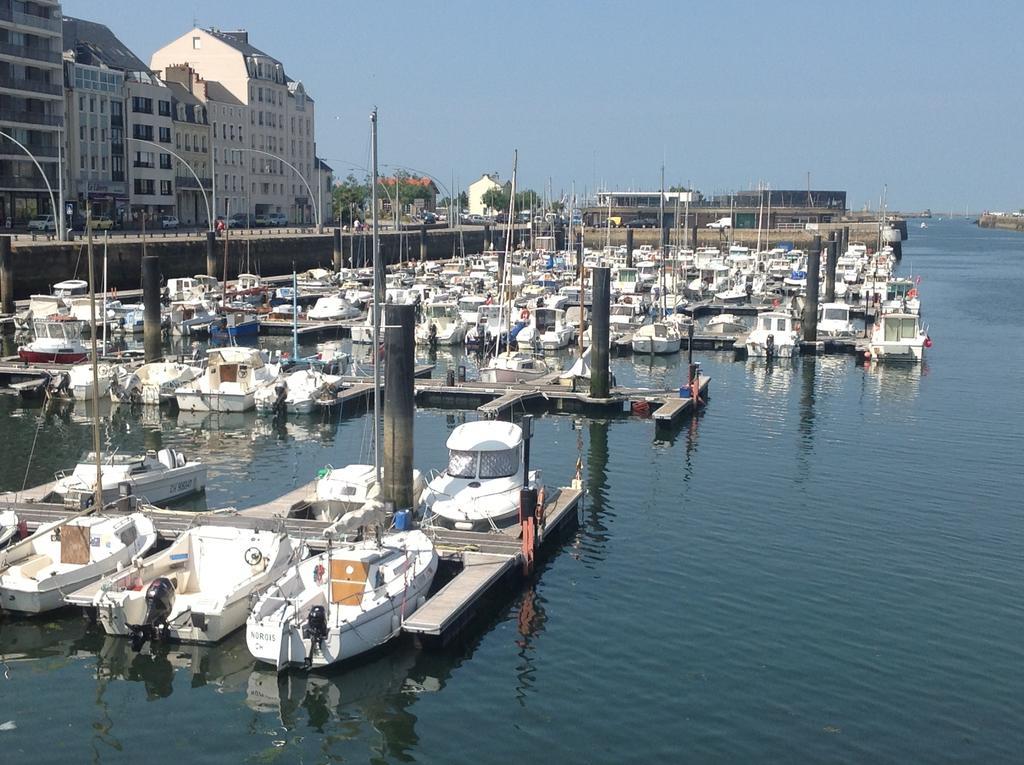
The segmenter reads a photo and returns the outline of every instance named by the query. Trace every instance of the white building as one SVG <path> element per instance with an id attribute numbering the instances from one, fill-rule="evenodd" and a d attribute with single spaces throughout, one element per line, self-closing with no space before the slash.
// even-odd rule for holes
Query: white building
<path id="1" fill-rule="evenodd" d="M 493 189 L 501 189 L 505 187 L 499 182 L 497 173 L 482 175 L 480 179 L 469 185 L 467 190 L 468 204 L 468 210 L 471 215 L 490 215 L 498 212 L 489 208 L 484 204 L 483 199 L 484 195 L 489 191 Z"/>
<path id="2" fill-rule="evenodd" d="M 213 133 L 215 183 L 217 187 L 218 213 L 247 211 L 251 216 L 262 216 L 273 212 L 284 213 L 290 222 L 310 222 L 315 220 L 317 177 L 314 154 L 315 138 L 314 104 L 301 83 L 288 77 L 281 62 L 250 44 L 247 32 L 195 28 L 153 53 L 151 64 L 153 70 L 163 70 L 176 65 L 190 65 L 206 82 L 209 95 L 215 82 L 224 91 L 210 96 L 209 116 Z"/>
<path id="3" fill-rule="evenodd" d="M 50 0 L 23 2 L 19 0 L 0 0 L 0 129 L 28 149 L 43 169 L 56 198 L 58 191 L 58 149 L 64 124 L 63 113 L 62 28 L 60 3 Z M 53 212 L 50 194 L 39 170 L 26 152 L 13 141 L 0 136 L 0 226 L 22 225 L 37 214 Z"/>

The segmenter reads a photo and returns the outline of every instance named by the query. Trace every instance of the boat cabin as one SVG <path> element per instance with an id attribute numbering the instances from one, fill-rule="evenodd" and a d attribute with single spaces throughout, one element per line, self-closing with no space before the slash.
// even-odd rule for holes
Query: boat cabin
<path id="1" fill-rule="evenodd" d="M 916 315 L 892 313 L 881 316 L 883 340 L 887 343 L 900 342 L 915 339 L 920 335 L 920 321 Z"/>
<path id="2" fill-rule="evenodd" d="M 756 320 L 755 327 L 770 333 L 777 332 L 789 332 L 793 331 L 793 319 L 790 315 L 778 312 L 767 312 L 759 315 Z"/>
<path id="3" fill-rule="evenodd" d="M 519 473 L 523 435 L 520 426 L 510 423 L 489 420 L 466 423 L 455 429 L 446 444 L 450 452 L 446 472 L 451 477 L 472 480 L 486 480 L 513 476 Z"/>

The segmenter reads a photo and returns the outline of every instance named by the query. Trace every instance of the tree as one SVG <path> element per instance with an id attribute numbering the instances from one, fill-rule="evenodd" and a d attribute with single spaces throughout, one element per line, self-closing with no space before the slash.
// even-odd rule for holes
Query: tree
<path id="1" fill-rule="evenodd" d="M 688 192 L 691 190 L 685 186 L 681 185 L 674 185 L 669 187 L 668 192 Z"/>
<path id="2" fill-rule="evenodd" d="M 505 187 L 493 187 L 484 193 L 481 200 L 485 208 L 497 211 L 503 211 L 508 209 L 510 194 L 509 190 Z"/>
<path id="3" fill-rule="evenodd" d="M 369 184 L 365 182 L 360 182 L 351 172 L 344 181 L 336 183 L 332 190 L 332 207 L 334 218 L 347 226 L 353 223 L 353 217 L 361 218 L 369 191 Z"/>

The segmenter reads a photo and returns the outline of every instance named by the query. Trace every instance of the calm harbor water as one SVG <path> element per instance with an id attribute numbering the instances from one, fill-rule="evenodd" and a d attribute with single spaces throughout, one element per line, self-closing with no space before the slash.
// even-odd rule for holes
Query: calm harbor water
<path id="1" fill-rule="evenodd" d="M 580 526 L 523 589 L 510 593 L 455 646 L 425 650 L 405 640 L 370 660 L 327 674 L 277 676 L 250 660 L 240 635 L 217 646 L 132 655 L 126 641 L 107 638 L 72 612 L 0 622 L 0 747 L 3 762 L 412 762 L 475 763 L 548 758 L 563 762 L 721 761 L 1015 762 L 1024 750 L 1024 558 L 1024 460 L 1019 433 L 1024 422 L 1024 315 L 1014 309 L 1024 291 L 1024 237 L 936 220 L 906 243 L 902 272 L 920 275 L 925 318 L 935 343 L 923 367 L 865 367 L 844 356 L 774 364 L 697 354 L 712 382 L 710 406 L 669 440 L 655 441 L 651 421 L 540 417 L 533 452 L 549 484 L 566 484 L 582 455 L 588 491 Z M 173 446 L 210 463 L 210 487 L 196 508 L 257 504 L 310 479 L 320 466 L 357 460 L 370 444 L 368 419 L 295 418 L 280 427 L 250 415 L 217 419 L 132 414 L 103 408 L 107 445 L 129 453 L 154 445 Z M 34 485 L 76 462 L 90 445 L 89 410 L 49 412 L 0 396 L 0 489 Z M 442 465 L 447 431 L 472 414 L 427 409 L 416 418 L 415 463 L 423 471 Z M 621 383 L 677 385 L 685 372 L 683 360 L 616 360 L 614 372 Z"/>

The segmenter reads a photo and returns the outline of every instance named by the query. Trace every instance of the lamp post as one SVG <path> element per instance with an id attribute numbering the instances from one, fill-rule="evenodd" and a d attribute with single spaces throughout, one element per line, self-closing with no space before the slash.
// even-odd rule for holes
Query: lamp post
<path id="1" fill-rule="evenodd" d="M 242 148 L 241 151 L 247 151 L 267 156 L 276 159 L 286 165 L 295 172 L 303 183 L 307 190 L 311 204 L 314 197 L 312 190 L 305 176 L 293 165 L 282 157 L 272 153 L 252 148 Z M 317 222 L 318 232 L 322 232 L 321 210 L 317 209 L 316 222 Z"/>
<path id="2" fill-rule="evenodd" d="M 57 209 L 57 201 L 50 183 L 37 159 L 28 148 L 11 135 L 0 130 L 0 136 L 6 138 L 21 148 L 28 156 L 35 165 L 42 176 L 51 200 L 51 207 L 54 217 L 55 230 L 60 232 L 63 238 L 63 225 L 61 222 L 63 215 L 63 209 Z M 59 161 L 58 159 L 58 173 L 60 172 Z"/>
<path id="3" fill-rule="evenodd" d="M 196 180 L 200 190 L 203 195 L 208 215 L 208 223 L 210 232 L 215 231 L 213 211 L 210 200 L 203 185 L 201 180 L 190 164 L 179 155 L 168 147 L 152 141 L 132 137 L 128 137 L 127 140 L 147 144 L 155 147 L 160 150 L 170 154 L 180 161 L 189 171 Z"/>

